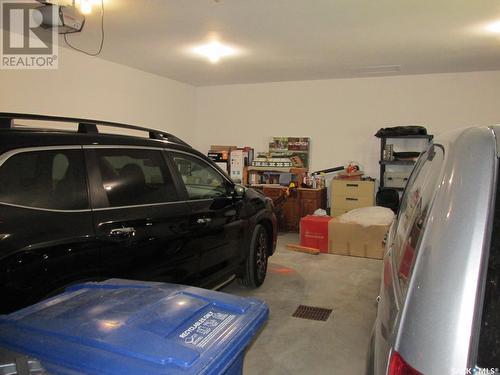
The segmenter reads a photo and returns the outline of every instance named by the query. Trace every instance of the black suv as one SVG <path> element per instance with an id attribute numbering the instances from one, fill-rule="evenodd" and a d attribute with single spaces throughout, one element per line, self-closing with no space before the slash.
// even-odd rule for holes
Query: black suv
<path id="1" fill-rule="evenodd" d="M 61 117 L 0 113 L 0 312 L 4 313 L 25 306 L 54 293 L 73 283 L 115 277 L 180 283 L 212 288 L 236 275 L 244 285 L 256 287 L 263 283 L 267 268 L 267 258 L 273 254 L 276 244 L 276 219 L 271 201 L 260 193 L 234 184 L 213 162 L 176 137 L 166 133 L 129 125 Z M 78 132 L 39 129 L 20 126 L 23 119 L 25 124 L 33 121 L 73 123 L 78 126 Z M 149 132 L 149 138 L 99 133 L 97 124 Z"/>

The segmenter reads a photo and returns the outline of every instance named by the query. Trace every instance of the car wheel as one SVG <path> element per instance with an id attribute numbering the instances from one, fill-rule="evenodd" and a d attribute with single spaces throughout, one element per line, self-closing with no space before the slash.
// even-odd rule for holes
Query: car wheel
<path id="1" fill-rule="evenodd" d="M 248 255 L 245 265 L 244 276 L 240 279 L 241 285 L 248 287 L 259 287 L 264 281 L 267 273 L 268 251 L 269 242 L 268 233 L 262 225 L 257 224 L 253 232 Z"/>

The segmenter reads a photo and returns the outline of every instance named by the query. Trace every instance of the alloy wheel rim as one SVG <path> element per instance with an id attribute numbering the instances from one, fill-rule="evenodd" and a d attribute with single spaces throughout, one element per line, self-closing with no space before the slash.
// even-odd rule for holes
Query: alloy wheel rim
<path id="1" fill-rule="evenodd" d="M 264 233 L 261 233 L 257 242 L 256 257 L 257 274 L 258 280 L 262 280 L 265 276 L 266 271 L 267 267 L 267 255 L 266 257 L 267 249 L 267 239 Z"/>

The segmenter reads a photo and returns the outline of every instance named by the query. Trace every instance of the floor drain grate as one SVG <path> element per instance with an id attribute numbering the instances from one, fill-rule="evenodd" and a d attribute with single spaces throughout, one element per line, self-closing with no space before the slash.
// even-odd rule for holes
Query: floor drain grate
<path id="1" fill-rule="evenodd" d="M 299 306 L 293 314 L 292 316 L 299 318 L 320 321 L 326 321 L 329 317 L 332 312 L 332 309 L 322 308 L 303 305 L 299 305 Z"/>

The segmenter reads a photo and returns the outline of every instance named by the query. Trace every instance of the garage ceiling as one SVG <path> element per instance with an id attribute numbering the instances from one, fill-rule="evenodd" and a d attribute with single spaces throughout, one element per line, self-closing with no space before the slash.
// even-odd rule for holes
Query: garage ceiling
<path id="1" fill-rule="evenodd" d="M 500 3 L 496 0 L 407 0 L 213 0 L 105 0 L 105 43 L 101 58 L 198 86 L 243 83 L 374 76 L 385 75 L 490 70 L 500 70 L 500 34 L 489 33 L 484 29 L 488 23 L 500 19 Z M 240 55 L 223 59 L 216 65 L 189 53 L 189 48 L 207 41 L 215 35 L 218 40 L 243 49 Z M 68 37 L 75 46 L 96 50 L 99 43 L 99 6 L 95 6 L 83 32 Z"/>

